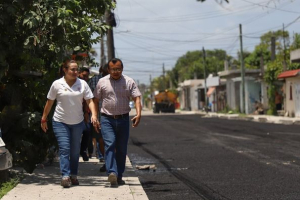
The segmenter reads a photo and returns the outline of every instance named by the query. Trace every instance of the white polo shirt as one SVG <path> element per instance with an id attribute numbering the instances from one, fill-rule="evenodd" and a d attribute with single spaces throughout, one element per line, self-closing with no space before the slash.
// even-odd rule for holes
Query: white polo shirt
<path id="1" fill-rule="evenodd" d="M 51 100 L 57 100 L 57 102 L 53 118 L 54 121 L 62 122 L 68 124 L 77 124 L 83 121 L 84 117 L 83 116 L 83 106 L 82 108 L 83 99 L 88 100 L 86 99 L 91 99 L 94 97 L 87 83 L 83 80 L 77 78 L 75 83 L 70 87 L 65 81 L 64 77 L 63 77 L 55 81 L 54 81 L 48 93 L 47 98 Z"/>

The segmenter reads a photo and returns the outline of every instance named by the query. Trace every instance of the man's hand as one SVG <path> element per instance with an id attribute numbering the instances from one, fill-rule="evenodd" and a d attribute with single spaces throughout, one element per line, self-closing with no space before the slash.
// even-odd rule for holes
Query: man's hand
<path id="1" fill-rule="evenodd" d="M 132 123 L 132 127 L 137 127 L 140 121 L 141 116 L 139 115 L 136 116 L 131 119 Z"/>

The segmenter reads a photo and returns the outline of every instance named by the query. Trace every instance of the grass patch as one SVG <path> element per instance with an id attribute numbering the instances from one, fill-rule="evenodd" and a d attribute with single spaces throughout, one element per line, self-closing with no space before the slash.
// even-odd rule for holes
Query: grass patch
<path id="1" fill-rule="evenodd" d="M 11 190 L 21 181 L 17 178 L 14 178 L 9 181 L 1 184 L 0 187 L 0 199 Z"/>
<path id="2" fill-rule="evenodd" d="M 9 181 L 5 182 L 0 184 L 0 199 L 16 186 L 24 177 L 24 175 L 25 174 L 21 173 L 10 172 L 10 177 L 11 177 Z"/>

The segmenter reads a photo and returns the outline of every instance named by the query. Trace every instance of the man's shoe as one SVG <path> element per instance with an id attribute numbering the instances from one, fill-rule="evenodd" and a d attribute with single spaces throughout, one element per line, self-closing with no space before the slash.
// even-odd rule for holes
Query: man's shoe
<path id="1" fill-rule="evenodd" d="M 63 186 L 65 188 L 69 188 L 71 185 L 71 181 L 69 177 L 63 177 L 61 181 L 61 186 Z"/>
<path id="2" fill-rule="evenodd" d="M 106 165 L 104 164 L 100 169 L 99 171 L 102 172 L 106 172 Z"/>
<path id="3" fill-rule="evenodd" d="M 77 178 L 72 178 L 71 176 L 70 180 L 71 178 L 71 184 L 75 186 L 79 185 L 79 182 Z"/>
<path id="4" fill-rule="evenodd" d="M 110 182 L 112 188 L 113 187 L 117 187 L 118 186 L 117 177 L 115 173 L 110 173 L 108 177 L 108 181 Z"/>
<path id="5" fill-rule="evenodd" d="M 118 185 L 125 185 L 125 181 L 123 180 L 121 179 L 123 178 L 117 178 L 117 181 Z"/>
<path id="6" fill-rule="evenodd" d="M 100 162 L 104 162 L 104 158 L 100 158 L 99 160 Z"/>
<path id="7" fill-rule="evenodd" d="M 89 161 L 89 158 L 86 153 L 81 153 L 80 155 L 82 156 L 84 162 L 85 161 Z"/>

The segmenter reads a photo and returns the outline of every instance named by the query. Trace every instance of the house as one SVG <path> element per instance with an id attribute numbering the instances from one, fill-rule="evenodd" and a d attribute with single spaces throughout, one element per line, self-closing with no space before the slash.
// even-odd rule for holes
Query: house
<path id="1" fill-rule="evenodd" d="M 199 110 L 203 110 L 205 106 L 205 98 L 207 98 L 207 104 L 211 103 L 210 104 L 211 111 L 216 112 L 225 109 L 226 105 L 226 99 L 225 95 L 226 93 L 226 89 L 225 80 L 223 80 L 222 85 L 219 77 L 214 77 L 211 75 L 206 79 L 206 83 L 204 79 L 199 79 L 185 80 L 184 82 L 180 83 L 177 89 L 179 92 L 179 100 L 182 110 L 189 110 L 194 111 Z M 205 89 L 205 84 L 207 85 Z M 205 91 L 206 88 L 206 92 Z"/>
<path id="2" fill-rule="evenodd" d="M 204 80 L 202 79 L 193 79 L 189 80 L 185 80 L 184 82 L 179 83 L 179 87 L 176 89 L 179 91 L 179 95 L 180 109 L 185 110 L 193 110 L 191 111 L 199 110 L 204 106 L 203 102 L 205 101 L 204 98 L 205 98 L 204 93 L 204 89 L 198 89 L 199 84 L 200 85 L 204 85 Z"/>
<path id="3" fill-rule="evenodd" d="M 285 111 L 289 117 L 300 117 L 300 69 L 296 69 L 298 70 L 291 70 L 283 72 L 276 77 L 280 80 L 284 80 L 283 90 L 285 95 L 284 102 L 283 101 Z"/>
<path id="4" fill-rule="evenodd" d="M 297 70 L 291 70 L 285 71 L 280 74 L 276 77 L 280 80 L 284 80 L 283 88 L 284 96 L 284 103 L 283 101 L 284 106 L 284 110 L 287 116 L 292 117 L 300 117 L 300 69 L 295 69 Z M 290 59 L 291 63 L 300 63 L 300 49 L 297 49 L 290 52 Z"/>
<path id="5" fill-rule="evenodd" d="M 208 101 L 207 101 L 211 111 L 213 112 L 217 112 L 221 111 L 225 109 L 227 104 L 226 93 L 226 79 L 220 79 L 220 77 L 218 76 L 213 77 L 213 76 L 211 73 L 206 80 L 206 85 L 208 89 L 206 95 L 206 96 L 208 99 Z"/>
<path id="6" fill-rule="evenodd" d="M 261 69 L 245 69 L 245 114 L 252 114 L 255 110 L 255 101 L 262 102 L 262 98 L 266 93 L 264 86 L 261 82 Z M 229 107 L 231 109 L 239 111 L 243 110 L 242 93 L 242 85 L 241 70 L 237 69 L 229 70 L 225 68 L 225 70 L 218 73 L 220 77 L 226 79 L 226 94 L 227 104 Z"/>

